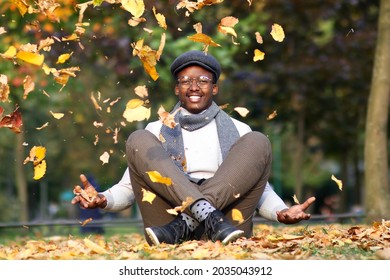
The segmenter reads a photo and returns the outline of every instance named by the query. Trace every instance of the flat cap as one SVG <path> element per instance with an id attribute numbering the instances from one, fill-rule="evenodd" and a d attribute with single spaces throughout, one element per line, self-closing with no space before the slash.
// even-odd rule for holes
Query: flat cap
<path id="1" fill-rule="evenodd" d="M 178 72 L 189 66 L 193 65 L 197 65 L 202 67 L 213 73 L 215 83 L 218 80 L 221 72 L 221 67 L 219 63 L 215 57 L 209 54 L 207 54 L 201 51 L 196 50 L 192 50 L 182 54 L 175 59 L 171 65 L 170 69 L 173 76 L 176 77 Z"/>

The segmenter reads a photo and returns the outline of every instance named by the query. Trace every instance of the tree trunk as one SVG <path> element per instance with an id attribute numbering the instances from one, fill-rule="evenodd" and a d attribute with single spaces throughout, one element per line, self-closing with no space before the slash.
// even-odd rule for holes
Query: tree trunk
<path id="1" fill-rule="evenodd" d="M 365 151 L 365 207 L 367 222 L 377 221 L 390 218 L 390 199 L 388 159 L 388 143 L 387 134 L 389 107 L 390 81 L 390 1 L 386 0 L 380 1 L 380 8 L 378 24 L 378 33 L 372 80 L 371 88 L 368 105 L 366 124 Z"/>
<path id="2" fill-rule="evenodd" d="M 19 221 L 22 222 L 28 222 L 28 201 L 27 184 L 26 179 L 23 162 L 25 157 L 24 154 L 23 144 L 24 140 L 24 133 L 20 133 L 16 135 L 15 156 L 15 173 L 16 185 L 18 194 L 19 206 L 20 204 Z"/>

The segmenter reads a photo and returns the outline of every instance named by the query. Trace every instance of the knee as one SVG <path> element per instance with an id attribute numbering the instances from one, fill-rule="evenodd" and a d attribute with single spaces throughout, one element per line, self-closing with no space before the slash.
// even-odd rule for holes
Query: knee
<path id="1" fill-rule="evenodd" d="M 269 139 L 262 133 L 257 131 L 253 131 L 248 133 L 242 137 L 248 146 L 249 147 L 258 147 L 263 151 L 267 151 L 267 150 L 271 151 L 271 144 Z"/>
<path id="2" fill-rule="evenodd" d="M 126 150 L 129 151 L 129 150 L 137 147 L 142 146 L 142 143 L 151 136 L 155 137 L 154 136 L 151 132 L 146 130 L 141 129 L 135 131 L 130 134 L 126 142 Z"/>

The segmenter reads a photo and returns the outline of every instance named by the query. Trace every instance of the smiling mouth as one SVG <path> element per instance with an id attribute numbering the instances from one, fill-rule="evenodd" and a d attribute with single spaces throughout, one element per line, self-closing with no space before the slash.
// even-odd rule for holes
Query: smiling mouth
<path id="1" fill-rule="evenodd" d="M 192 102 L 199 102 L 201 98 L 201 96 L 197 96 L 191 95 L 193 96 L 188 96 L 188 99 Z"/>

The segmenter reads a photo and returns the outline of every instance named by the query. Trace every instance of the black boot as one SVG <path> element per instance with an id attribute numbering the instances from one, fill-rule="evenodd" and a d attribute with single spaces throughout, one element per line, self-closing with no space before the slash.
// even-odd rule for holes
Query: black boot
<path id="1" fill-rule="evenodd" d="M 163 226 L 149 227 L 145 229 L 146 232 L 150 238 L 154 245 L 158 245 L 162 243 L 171 244 L 178 244 L 190 240 L 194 238 L 193 234 L 180 214 L 173 221 Z"/>
<path id="2" fill-rule="evenodd" d="M 210 239 L 214 242 L 220 240 L 222 244 L 226 244 L 235 240 L 243 235 L 244 231 L 238 229 L 229 223 L 222 212 L 218 210 L 213 210 L 215 211 L 211 212 L 205 220 L 205 228 L 206 234 L 208 239 Z"/>

